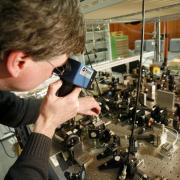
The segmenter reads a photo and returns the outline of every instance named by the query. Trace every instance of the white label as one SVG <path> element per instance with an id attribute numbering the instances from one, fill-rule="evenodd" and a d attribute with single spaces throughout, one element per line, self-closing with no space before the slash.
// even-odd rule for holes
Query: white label
<path id="1" fill-rule="evenodd" d="M 120 160 L 120 156 L 115 156 L 115 161 L 119 161 Z"/>
<path id="2" fill-rule="evenodd" d="M 164 110 L 160 110 L 160 113 L 163 113 Z"/>
<path id="3" fill-rule="evenodd" d="M 100 120 L 94 123 L 95 128 L 96 127 L 98 127 L 104 124 L 105 123 L 101 120 Z"/>
<path id="4" fill-rule="evenodd" d="M 55 167 L 59 166 L 59 163 L 56 157 L 56 154 L 52 156 L 51 155 L 50 159 L 53 164 Z"/>
<path id="5" fill-rule="evenodd" d="M 98 135 L 94 132 L 91 132 L 91 137 L 94 138 Z"/>
<path id="6" fill-rule="evenodd" d="M 85 66 L 83 66 L 80 71 L 80 74 L 85 77 L 89 79 L 90 79 L 93 73 L 93 70 L 88 68 Z"/>
<path id="7" fill-rule="evenodd" d="M 74 129 L 73 132 L 75 134 L 79 131 L 76 129 Z"/>
<path id="8" fill-rule="evenodd" d="M 65 134 L 70 135 L 72 134 L 72 131 L 69 131 Z"/>

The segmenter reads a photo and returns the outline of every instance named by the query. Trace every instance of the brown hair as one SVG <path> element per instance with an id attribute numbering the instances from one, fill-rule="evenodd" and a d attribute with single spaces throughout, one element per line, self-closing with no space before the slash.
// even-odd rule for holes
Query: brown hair
<path id="1" fill-rule="evenodd" d="M 29 56 L 31 56 L 36 60 L 42 60 L 66 53 L 67 54 L 74 54 L 82 52 L 84 49 L 85 40 L 84 21 L 79 9 L 79 0 L 0 0 L 0 59 L 2 60 L 10 52 L 16 50 L 20 50 Z"/>

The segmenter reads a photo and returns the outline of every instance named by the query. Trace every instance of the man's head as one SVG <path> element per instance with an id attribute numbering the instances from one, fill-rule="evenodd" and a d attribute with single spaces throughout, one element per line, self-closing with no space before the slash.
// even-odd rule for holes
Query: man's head
<path id="1" fill-rule="evenodd" d="M 81 14 L 79 11 L 79 0 L 33 0 L 29 1 L 25 0 L 1 0 L 0 3 L 0 89 L 21 90 L 28 90 L 35 87 L 43 81 L 48 78 L 53 69 L 47 62 L 47 60 L 51 61 L 54 66 L 59 66 L 65 63 L 66 60 L 69 55 L 80 53 L 84 50 L 85 37 L 84 26 L 84 22 Z M 33 82 L 29 82 L 30 78 Z"/>

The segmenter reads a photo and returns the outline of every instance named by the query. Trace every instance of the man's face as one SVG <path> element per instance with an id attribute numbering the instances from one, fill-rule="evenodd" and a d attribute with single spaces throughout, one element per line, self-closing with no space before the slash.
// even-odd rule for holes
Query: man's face
<path id="1" fill-rule="evenodd" d="M 43 61 L 30 61 L 26 67 L 20 74 L 17 78 L 13 78 L 9 79 L 10 90 L 17 91 L 27 91 L 31 90 L 35 88 L 49 78 L 52 74 L 54 67 L 57 67 L 61 66 L 66 63 L 67 59 L 67 55 L 60 55 L 62 56 L 58 56 L 49 60 L 49 62 L 45 60 Z"/>

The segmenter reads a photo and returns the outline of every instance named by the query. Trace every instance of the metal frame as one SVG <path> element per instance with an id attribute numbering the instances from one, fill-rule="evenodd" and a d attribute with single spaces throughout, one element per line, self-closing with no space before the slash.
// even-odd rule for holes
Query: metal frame
<path id="1" fill-rule="evenodd" d="M 93 68 L 97 71 L 105 70 L 119 65 L 127 64 L 131 62 L 137 61 L 138 60 L 139 62 L 140 56 L 138 55 L 136 56 L 131 57 L 120 59 L 112 60 L 101 62 L 102 63 L 93 64 Z M 154 56 L 154 52 L 147 52 L 143 54 L 143 58 L 147 58 L 152 57 Z"/>

